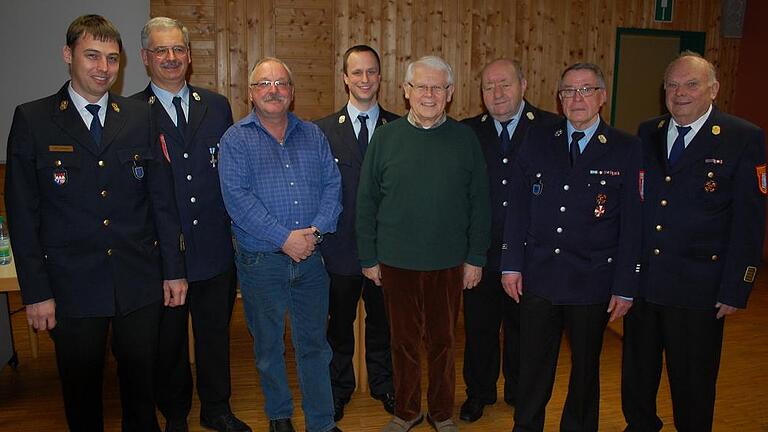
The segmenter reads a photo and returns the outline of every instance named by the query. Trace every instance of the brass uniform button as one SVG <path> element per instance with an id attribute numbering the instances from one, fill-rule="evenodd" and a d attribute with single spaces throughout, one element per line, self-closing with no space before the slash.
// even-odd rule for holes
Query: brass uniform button
<path id="1" fill-rule="evenodd" d="M 707 173 L 707 177 L 711 179 L 711 178 L 715 178 L 713 177 L 715 176 L 713 172 L 712 173 L 711 171 Z"/>
<path id="2" fill-rule="evenodd" d="M 100 194 L 102 198 L 106 198 L 108 194 L 109 193 L 105 190 L 102 190 L 100 193 Z"/>
<path id="3" fill-rule="evenodd" d="M 712 255 L 711 258 L 712 262 L 717 261 L 719 260 L 719 256 L 717 255 Z"/>
<path id="4" fill-rule="evenodd" d="M 98 162 L 98 166 L 100 167 L 104 167 L 105 166 L 105 162 L 103 160 L 99 160 Z"/>
<path id="5" fill-rule="evenodd" d="M 659 224 L 658 226 L 657 224 L 655 228 L 657 232 L 661 232 L 663 229 L 662 225 Z"/>
<path id="6" fill-rule="evenodd" d="M 106 253 L 108 256 L 112 256 L 113 252 L 113 250 L 112 249 L 108 249 L 106 252 Z"/>
<path id="7" fill-rule="evenodd" d="M 671 176 L 666 176 L 665 178 L 665 182 L 671 182 L 672 179 Z"/>
<path id="8" fill-rule="evenodd" d="M 660 249 L 654 249 L 653 251 L 654 255 L 660 255 L 661 252 Z"/>
<path id="9" fill-rule="evenodd" d="M 660 204 L 662 207 L 666 207 L 668 205 L 668 201 L 666 199 L 662 199 L 660 202 Z"/>
<path id="10" fill-rule="evenodd" d="M 103 222 L 103 224 L 105 227 L 110 225 L 111 221 L 109 219 L 105 219 Z"/>
<path id="11" fill-rule="evenodd" d="M 54 163 L 54 164 L 56 167 L 60 167 L 62 164 L 61 160 L 56 160 Z"/>

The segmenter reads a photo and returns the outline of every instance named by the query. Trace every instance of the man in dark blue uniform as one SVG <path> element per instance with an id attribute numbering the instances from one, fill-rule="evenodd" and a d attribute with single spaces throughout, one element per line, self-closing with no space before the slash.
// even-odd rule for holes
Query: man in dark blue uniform
<path id="1" fill-rule="evenodd" d="M 473 128 L 481 144 L 486 160 L 489 179 L 492 208 L 491 245 L 488 251 L 488 259 L 481 281 L 476 287 L 464 291 L 464 318 L 466 338 L 463 373 L 466 386 L 467 399 L 461 407 L 460 419 L 471 423 L 483 416 L 483 406 L 495 403 L 497 395 L 496 386 L 500 368 L 500 358 L 503 358 L 504 401 L 514 407 L 517 397 L 517 386 L 519 367 L 519 307 L 503 290 L 499 268 L 504 223 L 509 203 L 509 181 L 515 157 L 526 133 L 534 125 L 553 122 L 559 118 L 555 115 L 537 108 L 524 99 L 527 83 L 521 66 L 518 62 L 507 59 L 498 59 L 488 64 L 483 70 L 481 76 L 481 89 L 486 112 L 463 122 Z M 503 349 L 500 349 L 500 326 L 504 323 Z"/>
<path id="2" fill-rule="evenodd" d="M 558 93 L 566 120 L 550 126 L 534 127 L 523 142 L 512 172 L 510 202 L 511 211 L 507 212 L 501 266 L 504 289 L 520 306 L 520 339 L 521 361 L 514 431 L 543 431 L 546 405 L 551 396 L 562 332 L 566 330 L 570 341 L 572 364 L 568 393 L 560 423 L 562 430 L 598 431 L 600 351 L 607 322 L 622 317 L 630 307 L 637 290 L 637 277 L 640 246 L 640 196 L 638 188 L 642 160 L 639 140 L 601 122 L 599 111 L 606 99 L 605 82 L 598 66 L 588 63 L 577 63 L 565 69 L 560 80 Z"/>
<path id="3" fill-rule="evenodd" d="M 17 107 L 8 141 L 6 198 L 11 234 L 14 239 L 17 272 L 29 323 L 37 330 L 49 330 L 54 343 L 68 426 L 71 431 L 103 431 L 102 384 L 107 335 L 111 325 L 111 350 L 117 360 L 121 394 L 123 431 L 159 431 L 153 400 L 153 375 L 161 307 L 184 305 L 187 286 L 179 243 L 180 233 L 170 170 L 167 163 L 153 152 L 150 114 L 147 104 L 113 95 L 108 92 L 117 77 L 122 46 L 119 33 L 109 21 L 97 14 L 77 17 L 68 30 L 63 55 L 72 79 L 52 96 Z"/>
<path id="4" fill-rule="evenodd" d="M 643 143 L 645 167 L 641 288 L 635 305 L 624 321 L 625 332 L 622 379 L 622 404 L 629 431 L 659 431 L 663 425 L 656 413 L 656 401 L 664 351 L 671 392 L 675 426 L 678 431 L 708 431 L 712 429 L 716 385 L 723 335 L 724 317 L 745 308 L 761 258 L 765 218 L 766 170 L 763 131 L 752 124 L 719 111 L 713 104 L 719 88 L 714 66 L 697 54 L 686 52 L 668 66 L 665 76 L 666 105 L 670 113 L 640 124 L 639 135 Z"/>
<path id="5" fill-rule="evenodd" d="M 343 79 L 349 91 L 349 102 L 338 112 L 316 122 L 327 137 L 342 178 L 342 210 L 336 232 L 327 236 L 320 247 L 330 279 L 329 321 L 327 335 L 333 354 L 330 368 L 336 422 L 343 417 L 345 403 L 349 401 L 355 389 L 353 358 L 355 345 L 353 324 L 356 318 L 359 299 L 363 298 L 366 310 L 365 355 L 371 396 L 382 402 L 384 407 L 392 415 L 394 411 L 394 394 L 388 324 L 384 304 L 382 288 L 363 276 L 358 258 L 354 225 L 357 189 L 364 155 L 376 127 L 398 118 L 398 116 L 381 108 L 377 100 L 381 77 L 379 56 L 374 49 L 366 45 L 356 45 L 347 50 L 344 56 Z"/>
<path id="6" fill-rule="evenodd" d="M 231 109 L 226 98 L 216 93 L 187 85 L 186 76 L 191 59 L 188 30 L 180 21 L 164 17 L 150 19 L 142 30 L 142 58 L 150 74 L 151 82 L 144 91 L 133 96 L 149 104 L 158 133 L 159 153 L 171 164 L 175 185 L 176 204 L 180 215 L 189 288 L 186 305 L 164 308 L 162 313 L 157 373 L 157 405 L 167 420 L 165 431 L 186 431 L 192 396 L 192 380 L 188 348 L 188 317 L 191 312 L 195 340 L 197 387 L 201 405 L 200 421 L 203 426 L 220 431 L 251 431 L 249 427 L 232 414 L 229 402 L 231 394 L 229 354 L 229 323 L 236 295 L 236 283 L 230 222 L 221 196 L 217 166 L 219 139 L 232 123 Z"/>

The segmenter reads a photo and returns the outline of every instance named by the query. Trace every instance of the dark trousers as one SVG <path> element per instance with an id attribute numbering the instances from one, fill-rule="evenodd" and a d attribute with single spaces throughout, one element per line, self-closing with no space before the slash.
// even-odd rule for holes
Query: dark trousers
<path id="1" fill-rule="evenodd" d="M 157 364 L 156 396 L 158 407 L 166 419 L 181 420 L 186 419 L 191 408 L 192 398 L 192 378 L 189 360 L 188 317 L 191 312 L 194 337 L 198 396 L 201 402 L 201 414 L 207 417 L 214 417 L 230 412 L 229 400 L 231 394 L 229 348 L 229 325 L 236 294 L 236 280 L 234 267 L 208 280 L 190 282 L 185 305 L 177 307 L 164 307 L 162 311 Z"/>
<path id="2" fill-rule="evenodd" d="M 57 326 L 49 332 L 55 346 L 57 365 L 61 382 L 67 422 L 71 432 L 86 432 L 103 431 L 102 383 L 108 331 L 112 326 L 111 349 L 117 363 L 117 371 L 119 380 L 122 411 L 122 431 L 127 432 L 159 431 L 155 411 L 153 393 L 153 366 L 155 361 L 161 304 L 157 302 L 123 316 L 92 318 L 76 318 L 57 316 Z"/>
<path id="3" fill-rule="evenodd" d="M 516 403 L 520 356 L 520 342 L 519 338 L 520 324 L 519 305 L 510 298 L 502 288 L 500 272 L 484 272 L 481 282 L 473 289 L 464 290 L 464 316 L 466 343 L 465 345 L 463 374 L 468 398 L 478 398 L 486 404 L 494 404 L 497 396 L 496 386 L 501 362 L 499 358 L 503 358 L 504 392 L 504 399 L 512 405 Z M 500 344 L 500 328 L 503 324 L 503 344 Z"/>
<path id="4" fill-rule="evenodd" d="M 662 368 L 662 351 L 666 356 L 666 364 L 671 393 L 675 428 L 681 432 L 703 432 L 712 430 L 716 383 L 719 367 L 724 325 L 724 319 L 716 319 L 716 309 L 698 310 L 657 305 L 637 299 L 624 320 L 624 332 L 622 382 L 622 408 L 628 425 L 626 431 L 659 431 L 662 427 L 662 422 L 656 414 L 656 401 Z"/>
<path id="5" fill-rule="evenodd" d="M 353 356 L 355 347 L 354 322 L 357 316 L 358 302 L 362 296 L 366 310 L 365 329 L 366 364 L 370 391 L 372 395 L 394 394 L 392 379 L 392 365 L 389 341 L 389 330 L 382 289 L 361 275 L 354 276 L 334 274 L 330 273 L 330 290 L 329 319 L 327 333 L 328 342 L 334 352 L 330 367 L 331 382 L 334 400 L 349 401 L 356 386 L 354 373 Z"/>
<path id="6" fill-rule="evenodd" d="M 413 271 L 381 265 L 384 288 L 384 294 L 390 325 L 395 395 L 395 416 L 405 420 L 412 420 L 421 414 L 421 373 L 420 354 L 423 341 L 426 348 L 428 375 L 428 385 L 427 396 L 429 413 L 435 421 L 443 421 L 452 417 L 455 394 L 455 357 L 454 353 L 455 327 L 460 307 L 463 271 L 461 266 L 436 271 Z"/>
<path id="7" fill-rule="evenodd" d="M 521 353 L 519 394 L 514 417 L 514 431 L 543 431 L 546 406 L 551 397 L 562 335 L 564 329 L 570 341 L 572 367 L 569 382 L 568 392 L 560 423 L 560 431 L 597 431 L 599 411 L 599 378 L 600 356 L 603 340 L 603 335 L 609 316 L 606 312 L 608 303 L 593 305 L 553 305 L 549 300 L 524 292 L 520 306 L 520 345 Z"/>

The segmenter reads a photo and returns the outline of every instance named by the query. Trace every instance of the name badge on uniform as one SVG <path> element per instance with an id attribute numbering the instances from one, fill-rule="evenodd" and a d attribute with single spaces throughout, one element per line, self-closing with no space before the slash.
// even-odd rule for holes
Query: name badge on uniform
<path id="1" fill-rule="evenodd" d="M 60 168 L 58 168 L 54 170 L 53 175 L 53 180 L 55 184 L 59 186 L 63 186 L 67 181 L 67 173 L 66 169 Z"/>

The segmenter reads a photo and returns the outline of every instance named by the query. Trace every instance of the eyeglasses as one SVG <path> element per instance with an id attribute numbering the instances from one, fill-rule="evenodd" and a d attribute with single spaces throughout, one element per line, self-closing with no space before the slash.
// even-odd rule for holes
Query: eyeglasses
<path id="1" fill-rule="evenodd" d="M 577 93 L 584 98 L 592 96 L 599 90 L 604 89 L 601 87 L 583 87 L 579 88 L 567 88 L 559 90 L 559 94 L 561 98 L 573 98 Z"/>
<path id="2" fill-rule="evenodd" d="M 290 81 L 277 80 L 273 81 L 267 80 L 263 80 L 253 83 L 249 84 L 250 87 L 254 87 L 260 90 L 264 90 L 268 89 L 273 86 L 278 90 L 285 90 L 289 89 L 292 84 Z"/>
<path id="3" fill-rule="evenodd" d="M 174 56 L 179 57 L 183 57 L 187 55 L 189 51 L 188 47 L 184 46 L 180 46 L 166 47 L 163 46 L 152 49 L 147 48 L 145 50 L 152 53 L 157 59 L 162 59 L 167 57 L 172 50 Z"/>
<path id="4" fill-rule="evenodd" d="M 695 81 L 691 81 L 681 84 L 676 82 L 668 81 L 664 83 L 665 90 L 674 92 L 678 90 L 679 88 L 683 88 L 689 91 L 694 91 L 698 90 L 701 86 L 701 82 L 693 80 Z"/>
<path id="5" fill-rule="evenodd" d="M 427 93 L 428 89 L 434 95 L 441 95 L 445 93 L 447 89 L 451 87 L 451 83 L 445 86 L 435 86 L 419 85 L 415 85 L 409 82 L 407 84 L 418 94 L 422 95 Z"/>

